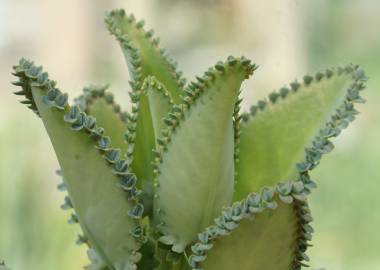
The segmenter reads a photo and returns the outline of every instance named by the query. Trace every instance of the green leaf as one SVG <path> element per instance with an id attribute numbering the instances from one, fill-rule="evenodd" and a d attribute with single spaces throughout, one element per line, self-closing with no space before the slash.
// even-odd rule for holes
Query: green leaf
<path id="1" fill-rule="evenodd" d="M 158 46 L 158 39 L 153 37 L 153 30 L 146 32 L 143 28 L 144 22 L 136 22 L 136 21 L 133 15 L 127 16 L 124 10 L 115 10 L 107 13 L 105 20 L 107 26 L 109 30 L 116 38 L 119 41 L 127 62 L 133 80 L 140 83 L 149 75 L 156 77 L 160 82 L 164 84 L 172 97 L 174 102 L 179 103 L 180 101 L 180 97 L 185 81 L 182 77 L 180 72 L 176 71 L 176 64 L 167 57 L 165 50 L 161 50 Z"/>
<path id="2" fill-rule="evenodd" d="M 90 248 L 89 248 L 87 252 L 88 257 L 91 263 L 83 268 L 86 270 L 109 270 L 106 263 L 103 260 L 97 253 L 94 249 Z"/>
<path id="3" fill-rule="evenodd" d="M 311 233 L 306 233 L 304 227 L 310 229 L 309 221 L 310 213 L 306 202 L 294 200 L 290 203 L 285 203 L 277 196 L 280 194 L 269 188 L 263 188 L 260 194 L 250 194 L 245 200 L 236 202 L 230 207 L 225 209 L 219 217 L 215 219 L 215 225 L 210 226 L 198 236 L 198 242 L 191 247 L 192 253 L 189 259 L 189 263 L 192 269 L 219 270 L 237 269 L 242 270 L 278 270 L 299 269 L 299 265 L 305 265 L 302 261 L 308 259 L 304 252 Z"/>
<path id="4" fill-rule="evenodd" d="M 153 209 L 153 169 L 151 165 L 155 158 L 153 151 L 155 148 L 156 137 L 163 125 L 163 117 L 167 115 L 173 104 L 169 94 L 163 85 L 153 77 L 148 76 L 144 81 L 140 90 L 132 92 L 132 101 L 135 101 L 130 119 L 126 136 L 128 143 L 127 155 L 133 171 L 137 176 L 139 180 L 139 186 L 144 192 L 142 196 L 145 209 L 145 214 L 151 216 Z"/>
<path id="5" fill-rule="evenodd" d="M 163 84 L 162 84 L 153 77 L 148 76 L 144 81 L 143 87 L 143 94 L 148 95 L 148 100 L 149 106 L 155 137 L 156 138 L 159 136 L 161 131 L 164 126 L 164 119 L 168 114 L 171 110 L 174 105 L 174 103 L 169 93 Z"/>
<path id="6" fill-rule="evenodd" d="M 242 81 L 254 72 L 255 66 L 244 58 L 238 59 L 232 64 L 220 62 L 206 73 L 199 83 L 193 83 L 186 92 L 188 96 L 184 99 L 186 108 L 175 107 L 165 122 L 168 129 L 163 133 L 163 137 L 157 140 L 159 146 L 157 150 L 156 166 L 155 216 L 156 222 L 163 222 L 158 226 L 164 236 L 160 240 L 168 244 L 173 245 L 172 250 L 176 252 L 182 252 L 190 242 L 194 240 L 198 232 L 207 227 L 215 216 L 221 211 L 222 207 L 230 204 L 232 197 L 234 181 L 234 139 L 232 118 L 236 101 Z"/>
<path id="7" fill-rule="evenodd" d="M 132 170 L 136 175 L 139 180 L 137 184 L 139 188 L 143 190 L 142 197 L 145 209 L 145 213 L 151 217 L 153 201 L 152 203 L 153 193 L 153 177 L 154 179 L 153 170 L 151 164 L 154 159 L 154 155 L 152 151 L 155 147 L 155 138 L 150 109 L 148 96 L 142 94 L 142 89 L 141 89 L 132 93 L 134 97 L 132 99 L 136 98 L 137 100 L 132 106 L 132 113 L 129 119 L 125 136 L 128 144 L 127 157 L 128 162 L 131 166 Z"/>
<path id="8" fill-rule="evenodd" d="M 78 219 L 84 233 L 90 242 L 90 246 L 94 248 L 110 269 L 121 270 L 132 268 L 140 258 L 138 251 L 142 237 L 130 234 L 139 227 L 139 220 L 143 209 L 137 201 L 137 191 L 133 185 L 129 185 L 126 190 L 126 182 L 135 176 L 129 173 L 123 160 L 119 159 L 119 150 L 110 148 L 102 143 L 104 139 L 94 117 L 88 116 L 76 106 L 70 108 L 67 102 L 67 95 L 63 94 L 55 86 L 55 82 L 46 78 L 42 80 L 42 68 L 35 67 L 32 62 L 22 59 L 19 65 L 15 67 L 16 75 L 24 85 L 23 89 L 31 99 L 38 113 L 41 117 L 51 141 L 62 169 L 67 189 L 70 196 L 70 202 L 73 206 L 77 215 L 73 217 L 73 221 Z M 128 192 L 123 192 L 123 188 Z"/>
<path id="9" fill-rule="evenodd" d="M 240 152 L 237 168 L 237 182 L 235 200 L 243 198 L 250 192 L 259 190 L 264 186 L 272 186 L 279 181 L 293 181 L 300 179 L 306 184 L 311 184 L 307 171 L 317 166 L 322 155 L 332 149 L 332 144 L 328 139 L 338 135 L 355 117 L 358 112 L 353 107 L 354 102 L 363 102 L 358 92 L 363 89 L 365 77 L 363 72 L 355 66 L 348 66 L 344 69 L 328 70 L 324 73 L 318 73 L 313 77 L 305 75 L 303 84 L 295 82 L 291 84 L 291 89 L 283 88 L 269 96 L 269 101 L 259 101 L 257 105 L 252 107 L 250 116 L 242 116 L 245 120 L 242 124 L 239 148 Z"/>
<path id="10" fill-rule="evenodd" d="M 116 104 L 114 97 L 110 92 L 106 92 L 108 85 L 91 85 L 83 89 L 83 94 L 74 100 L 76 105 L 80 106 L 81 110 L 95 117 L 98 125 L 102 127 L 106 130 L 107 134 L 111 139 L 113 147 L 120 148 L 124 152 L 126 151 L 127 147 L 124 135 L 127 129 L 127 122 L 128 114 L 121 111 L 120 105 Z"/>
<path id="11" fill-rule="evenodd" d="M 127 132 L 126 137 L 128 144 L 127 156 L 133 171 L 137 176 L 139 180 L 138 186 L 144 191 L 143 196 L 144 205 L 146 209 L 145 213 L 149 215 L 152 213 L 153 182 L 153 171 L 150 165 L 154 159 L 152 151 L 155 147 L 155 141 L 154 128 L 158 128 L 157 126 L 159 115 L 151 114 L 149 104 L 153 99 L 141 94 L 144 86 L 144 79 L 150 76 L 153 76 L 164 85 L 174 102 L 180 102 L 180 96 L 185 80 L 181 77 L 181 73 L 176 71 L 176 68 L 172 61 L 167 57 L 163 50 L 159 49 L 157 39 L 153 39 L 151 32 L 144 31 L 142 22 L 137 22 L 132 15 L 126 16 L 124 10 L 114 10 L 106 15 L 105 21 L 110 31 L 120 43 L 122 49 L 126 59 L 132 79 L 131 86 L 133 91 L 130 94 L 133 105 Z"/>

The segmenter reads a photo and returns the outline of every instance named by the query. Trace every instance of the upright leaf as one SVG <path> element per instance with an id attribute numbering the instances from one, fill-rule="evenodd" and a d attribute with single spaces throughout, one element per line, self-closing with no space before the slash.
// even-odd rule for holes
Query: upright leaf
<path id="1" fill-rule="evenodd" d="M 96 119 L 87 115 L 76 106 L 70 108 L 67 102 L 67 96 L 55 87 L 55 82 L 48 79 L 47 73 L 43 73 L 41 67 L 37 67 L 31 62 L 22 59 L 19 65 L 14 67 L 15 75 L 20 79 L 16 84 L 21 85 L 23 89 L 18 94 L 25 96 L 30 107 L 41 117 L 54 148 L 64 176 L 66 186 L 71 199 L 70 203 L 78 214 L 71 219 L 75 222 L 79 221 L 82 228 L 90 243 L 109 268 L 117 270 L 134 269 L 136 262 L 140 259 L 139 250 L 142 233 L 139 221 L 143 210 L 142 205 L 137 202 L 137 196 L 138 192 L 134 186 L 135 176 L 129 173 L 125 160 L 119 158 L 120 150 L 109 148 L 109 139 L 102 135 L 103 130 L 96 125 Z"/>
<path id="2" fill-rule="evenodd" d="M 164 84 L 172 97 L 174 102 L 179 103 L 180 101 L 180 97 L 185 81 L 182 77 L 182 73 L 176 70 L 176 64 L 167 56 L 166 51 L 158 48 L 159 38 L 153 38 L 153 30 L 146 32 L 143 28 L 144 24 L 143 20 L 137 23 L 133 15 L 126 16 L 124 10 L 115 10 L 108 13 L 105 19 L 105 21 L 109 30 L 116 38 L 119 41 L 127 62 L 131 76 L 135 82 L 141 82 L 149 75 L 156 77 L 158 81 Z"/>
<path id="3" fill-rule="evenodd" d="M 333 146 L 329 139 L 338 135 L 355 117 L 358 112 L 354 108 L 353 103 L 363 101 L 358 92 L 363 89 L 365 77 L 362 71 L 355 66 L 350 65 L 343 69 L 328 70 L 324 73 L 318 73 L 313 77 L 305 75 L 303 83 L 293 82 L 290 89 L 285 87 L 276 92 L 269 95 L 269 102 L 259 101 L 257 105 L 251 108 L 251 115 L 244 117 L 239 147 L 240 153 L 237 165 L 237 183 L 235 196 L 236 200 L 242 199 L 250 192 L 259 190 L 263 185 L 272 186 L 279 181 L 289 181 L 301 180 L 307 185 L 313 186 L 306 171 L 314 168 L 319 162 L 322 155 L 330 151 Z"/>
<path id="4" fill-rule="evenodd" d="M 154 156 L 153 149 L 155 148 L 156 136 L 162 126 L 164 116 L 168 114 L 173 104 L 171 97 L 164 86 L 153 77 L 148 76 L 144 81 L 140 90 L 131 93 L 133 104 L 132 110 L 127 127 L 126 139 L 128 143 L 127 157 L 128 161 L 131 165 L 133 171 L 137 176 L 139 180 L 139 186 L 143 191 L 143 202 L 146 210 L 145 213 L 151 217 L 153 204 L 153 177 L 154 179 L 152 164 L 154 160 Z"/>
<path id="5" fill-rule="evenodd" d="M 133 103 L 132 112 L 126 135 L 128 143 L 128 161 L 131 165 L 133 171 L 139 179 L 139 185 L 144 191 L 145 195 L 143 199 L 148 215 L 151 211 L 151 204 L 150 199 L 153 194 L 153 189 L 152 185 L 153 177 L 153 172 L 150 166 L 153 160 L 152 150 L 155 148 L 155 136 L 148 96 L 142 95 L 142 89 L 144 86 L 144 79 L 150 76 L 154 76 L 157 80 L 161 82 L 168 92 L 174 102 L 180 102 L 180 96 L 185 80 L 181 77 L 181 73 L 177 71 L 174 63 L 169 59 L 164 50 L 159 49 L 158 44 L 158 39 L 154 39 L 152 31 L 145 32 L 143 28 L 144 22 L 136 22 L 134 15 L 126 16 L 124 10 L 114 10 L 107 14 L 105 21 L 109 30 L 116 38 L 120 43 L 121 47 L 126 59 L 132 79 L 131 86 L 133 91 L 130 94 Z"/>
<path id="6" fill-rule="evenodd" d="M 159 137 L 161 131 L 164 126 L 164 119 L 168 114 L 171 110 L 174 105 L 174 103 L 169 93 L 164 85 L 163 85 L 153 77 L 147 77 L 144 82 L 143 89 L 143 94 L 147 95 L 148 99 L 149 107 L 151 115 L 153 128 L 154 130 L 155 138 Z"/>
<path id="7" fill-rule="evenodd" d="M 165 121 L 168 129 L 163 132 L 163 137 L 158 140 L 159 145 L 156 160 L 156 166 L 155 217 L 157 222 L 162 222 L 159 226 L 160 231 L 165 235 L 159 240 L 164 243 L 173 245 L 172 250 L 176 252 L 182 252 L 188 244 L 194 240 L 198 232 L 207 227 L 215 216 L 221 211 L 222 207 L 230 204 L 232 198 L 234 179 L 234 139 L 232 118 L 236 101 L 242 81 L 254 72 L 255 66 L 244 58 L 238 59 L 230 57 L 226 63 L 219 62 L 214 68 L 207 71 L 203 77 L 198 79 L 200 83 L 192 83 L 187 92 L 187 96 L 184 101 L 186 105 L 185 108 L 176 106 Z"/>

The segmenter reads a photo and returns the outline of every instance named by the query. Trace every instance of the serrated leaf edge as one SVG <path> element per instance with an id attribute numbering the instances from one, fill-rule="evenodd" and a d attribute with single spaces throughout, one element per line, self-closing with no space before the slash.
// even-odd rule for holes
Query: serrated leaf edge
<path id="1" fill-rule="evenodd" d="M 154 200 L 157 201 L 159 197 L 157 190 L 159 189 L 160 185 L 158 181 L 158 177 L 160 173 L 159 169 L 160 165 L 163 161 L 163 153 L 167 151 L 172 136 L 183 120 L 187 111 L 191 110 L 198 100 L 209 86 L 215 81 L 216 77 L 222 76 L 228 68 L 237 68 L 242 69 L 246 73 L 245 78 L 247 78 L 253 74 L 257 67 L 254 63 L 253 65 L 250 60 L 244 57 L 237 58 L 229 56 L 225 62 L 219 61 L 217 63 L 214 67 L 209 68 L 202 77 L 196 77 L 197 82 L 191 82 L 187 87 L 182 98 L 183 99 L 183 103 L 173 106 L 172 110 L 164 120 L 165 124 L 160 138 L 157 138 L 157 148 L 153 151 L 155 155 L 155 159 L 153 163 L 153 171 L 155 176 L 154 181 L 154 190 L 155 188 Z M 164 209 L 158 208 L 156 212 L 159 218 L 158 224 L 156 226 L 159 230 L 166 226 L 162 218 L 163 213 L 164 215 Z M 170 238 L 174 248 L 177 237 L 170 235 L 163 235 Z M 232 115 L 231 120 L 232 122 L 234 120 Z M 236 104 L 240 104 L 239 99 Z"/>
<path id="2" fill-rule="evenodd" d="M 128 122 L 129 113 L 121 110 L 121 106 L 115 102 L 115 99 L 113 94 L 107 91 L 109 84 L 103 85 L 90 85 L 83 88 L 83 94 L 74 99 L 74 104 L 79 106 L 81 110 L 88 114 L 89 113 L 89 109 L 94 102 L 98 99 L 102 99 L 106 101 L 106 102 L 113 110 L 119 117 L 121 121 L 127 124 Z"/>
<path id="3" fill-rule="evenodd" d="M 324 79 L 327 80 L 336 76 L 340 76 L 344 74 L 352 76 L 352 82 L 348 88 L 343 102 L 337 107 L 336 112 L 319 132 L 317 136 L 313 139 L 311 148 L 305 148 L 305 156 L 304 160 L 296 164 L 298 172 L 297 180 L 303 182 L 305 186 L 309 191 L 317 186 L 310 178 L 309 172 L 318 166 L 323 155 L 331 151 L 334 146 L 331 139 L 338 136 L 355 118 L 359 113 L 355 108 L 354 104 L 366 102 L 358 93 L 365 89 L 367 78 L 364 72 L 359 66 L 350 64 L 346 66 L 328 69 L 323 72 L 318 72 L 313 76 L 307 75 L 303 77 L 303 81 L 301 84 L 296 80 L 290 84 L 290 87 L 282 87 L 280 90 L 270 93 L 267 100 L 259 100 L 256 105 L 251 106 L 249 113 L 245 113 L 241 115 L 243 122 L 248 122 L 251 118 L 265 110 L 269 101 L 273 105 L 280 99 L 286 99 L 291 94 L 297 94 L 301 85 L 307 87 L 319 82 Z"/>
<path id="4" fill-rule="evenodd" d="M 139 196 L 141 191 L 137 189 L 135 185 L 136 181 L 136 176 L 130 172 L 125 160 L 120 158 L 120 149 L 109 148 L 110 140 L 102 135 L 103 129 L 96 126 L 96 120 L 93 116 L 88 116 L 77 106 L 73 106 L 65 116 L 63 120 L 71 126 L 71 130 L 86 132 L 97 144 L 95 146 L 103 156 L 105 160 L 112 168 L 112 173 L 120 178 L 120 187 L 126 192 L 129 202 L 132 203 L 133 207 L 128 214 L 130 217 L 140 222 L 143 212 L 143 207 L 139 200 Z M 42 67 L 35 66 L 33 62 L 22 58 L 17 66 L 13 67 L 15 76 L 19 78 L 19 81 L 25 93 L 23 95 L 34 104 L 33 110 L 39 115 L 37 107 L 34 102 L 31 87 L 38 87 L 47 93 L 43 98 L 43 102 L 50 107 L 63 111 L 69 108 L 67 98 L 63 101 L 56 97 L 66 96 L 57 88 L 55 88 L 56 83 L 48 78 L 47 73 L 42 72 Z M 140 224 L 130 233 L 140 245 L 146 240 L 141 226 Z M 134 265 L 138 262 L 141 257 L 137 250 L 130 250 L 130 257 L 134 259 L 130 262 Z M 130 181 L 134 177 L 133 184 L 126 187 L 125 183 Z M 134 232 L 141 231 L 138 235 Z M 102 143 L 105 141 L 109 142 L 106 144 Z M 49 96 L 52 91 L 54 94 Z M 54 100 L 50 97 L 55 97 Z"/>
<path id="5" fill-rule="evenodd" d="M 277 208 L 276 197 L 286 204 L 293 204 L 297 217 L 297 227 L 296 247 L 292 264 L 290 269 L 300 269 L 301 266 L 308 266 L 302 261 L 309 261 L 305 252 L 309 244 L 313 230 L 309 224 L 312 220 L 306 197 L 308 192 L 301 181 L 293 183 L 289 182 L 284 184 L 280 183 L 273 188 L 267 187 L 263 187 L 259 194 L 251 193 L 243 200 L 235 202 L 232 206 L 226 208 L 222 211 L 222 215 L 215 219 L 215 223 L 202 232 L 198 236 L 198 241 L 191 246 L 191 254 L 188 258 L 188 264 L 194 270 L 202 270 L 201 264 L 207 259 L 207 252 L 213 248 L 215 240 L 219 239 L 232 233 L 239 225 L 242 220 L 252 219 L 263 211 L 273 210 Z M 285 197 L 292 197 L 291 201 L 283 199 Z M 283 188 L 290 185 L 290 189 Z"/>
<path id="6" fill-rule="evenodd" d="M 119 41 L 123 48 L 127 50 L 130 54 L 131 62 L 135 69 L 138 70 L 141 66 L 141 58 L 137 48 L 133 46 L 132 42 L 129 40 L 128 35 L 122 33 L 122 32 L 117 26 L 115 22 L 113 17 L 116 16 L 124 17 L 135 29 L 139 31 L 152 46 L 156 51 L 158 55 L 160 55 L 169 68 L 172 74 L 173 78 L 177 83 L 179 89 L 183 89 L 183 88 L 186 83 L 186 79 L 182 78 L 182 72 L 177 69 L 178 64 L 171 58 L 166 50 L 159 47 L 159 38 L 154 38 L 154 30 L 145 31 L 144 28 L 145 21 L 136 21 L 134 14 L 126 15 L 126 14 L 124 9 L 116 9 L 106 13 L 105 22 L 110 33 Z M 133 80 L 142 82 L 142 75 L 138 73 L 132 73 Z"/>

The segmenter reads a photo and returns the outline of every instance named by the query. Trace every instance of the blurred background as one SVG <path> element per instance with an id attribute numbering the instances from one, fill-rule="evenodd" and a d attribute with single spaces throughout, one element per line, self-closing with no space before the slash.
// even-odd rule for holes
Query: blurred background
<path id="1" fill-rule="evenodd" d="M 336 141 L 336 150 L 325 157 L 320 167 L 312 176 L 318 180 L 319 188 L 311 197 L 311 205 L 314 215 L 314 246 L 309 251 L 312 267 L 342 270 L 361 269 L 380 270 L 380 199 L 379 190 L 380 134 L 379 115 L 380 94 L 377 90 L 380 86 L 380 10 L 378 0 L 344 0 L 328 1 L 274 0 L 270 1 L 248 0 L 168 0 L 110 1 L 72 0 L 59 1 L 41 0 L 0 0 L 0 240 L 0 261 L 5 260 L 13 270 L 29 269 L 48 270 L 81 269 L 87 262 L 85 249 L 74 244 L 79 227 L 66 224 L 69 214 L 59 210 L 64 196 L 55 189 L 60 179 L 55 174 L 58 165 L 50 143 L 40 120 L 17 101 L 17 97 L 11 94 L 16 89 L 9 83 L 14 79 L 10 74 L 12 65 L 16 64 L 22 55 L 44 65 L 52 78 L 59 82 L 59 87 L 74 97 L 79 95 L 82 87 L 90 83 L 113 83 L 111 88 L 124 108 L 128 107 L 128 75 L 120 49 L 103 24 L 104 10 L 121 7 L 147 21 L 147 26 L 154 28 L 162 43 L 180 63 L 180 67 L 190 79 L 229 54 L 238 56 L 245 55 L 261 67 L 244 87 L 245 107 L 294 79 L 330 66 L 351 63 L 361 64 L 370 78 L 365 96 L 368 102 L 358 108 L 362 113 L 354 124 Z"/>

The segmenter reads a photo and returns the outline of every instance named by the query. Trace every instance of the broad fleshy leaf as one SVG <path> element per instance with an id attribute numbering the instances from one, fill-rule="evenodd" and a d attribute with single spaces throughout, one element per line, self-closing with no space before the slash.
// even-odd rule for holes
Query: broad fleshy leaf
<path id="1" fill-rule="evenodd" d="M 363 71 L 356 66 L 351 66 L 330 70 L 323 73 L 318 73 L 314 76 L 305 76 L 302 83 L 294 82 L 290 84 L 290 89 L 285 87 L 269 95 L 269 101 L 259 101 L 257 106 L 252 106 L 250 115 L 243 115 L 244 120 L 241 126 L 241 134 L 239 148 L 239 162 L 237 162 L 237 182 L 235 200 L 240 200 L 251 192 L 259 190 L 264 186 L 271 186 L 280 181 L 290 181 L 301 180 L 307 185 L 314 185 L 309 178 L 307 172 L 317 166 L 322 155 L 330 151 L 334 147 L 328 139 L 338 135 L 355 117 L 358 112 L 354 108 L 353 103 L 364 101 L 358 94 L 364 87 L 365 77 Z"/>
<path id="2" fill-rule="evenodd" d="M 140 256 L 138 252 L 142 235 L 141 228 L 139 224 L 143 209 L 142 205 L 137 202 L 137 191 L 134 186 L 135 176 L 129 173 L 125 161 L 119 158 L 120 150 L 110 148 L 110 140 L 102 135 L 103 130 L 96 125 L 96 119 L 83 113 L 78 106 L 69 107 L 67 103 L 67 95 L 56 88 L 55 82 L 48 79 L 47 73 L 43 73 L 41 67 L 36 67 L 32 62 L 22 59 L 18 66 L 14 66 L 15 74 L 19 80 L 30 106 L 42 119 L 55 151 L 63 173 L 66 187 L 70 196 L 68 204 L 75 208 L 76 215 L 72 215 L 72 222 L 79 222 L 85 235 L 89 239 L 90 245 L 104 261 L 110 269 L 120 270 L 133 269 Z"/>
<path id="3" fill-rule="evenodd" d="M 227 63 L 218 62 L 215 67 L 206 72 L 202 78 L 198 78 L 199 83 L 192 83 L 186 93 L 184 107 L 176 106 L 165 120 L 167 127 L 161 138 L 157 140 L 159 146 L 157 150 L 156 164 L 155 197 L 155 218 L 160 230 L 164 236 L 160 238 L 161 242 L 171 245 L 174 252 L 183 252 L 187 245 L 195 239 L 198 232 L 207 227 L 223 208 L 231 203 L 234 181 L 234 137 L 232 117 L 242 81 L 254 72 L 255 68 L 246 58 L 237 59 L 229 56 Z"/>
<path id="4" fill-rule="evenodd" d="M 307 241 L 311 239 L 312 228 L 308 224 L 311 220 L 310 213 L 306 202 L 297 200 L 298 193 L 292 193 L 292 184 L 290 184 L 291 190 L 286 194 L 293 199 L 285 202 L 280 198 L 281 194 L 270 188 L 263 188 L 260 194 L 250 194 L 245 200 L 237 202 L 223 211 L 221 216 L 215 219 L 215 224 L 209 227 L 198 236 L 198 242 L 191 247 L 192 254 L 189 259 L 189 263 L 192 269 L 217 270 L 228 270 L 232 269 L 247 270 L 279 270 L 300 269 L 300 265 L 305 265 L 302 261 L 308 259 L 304 252 L 307 246 Z"/>

